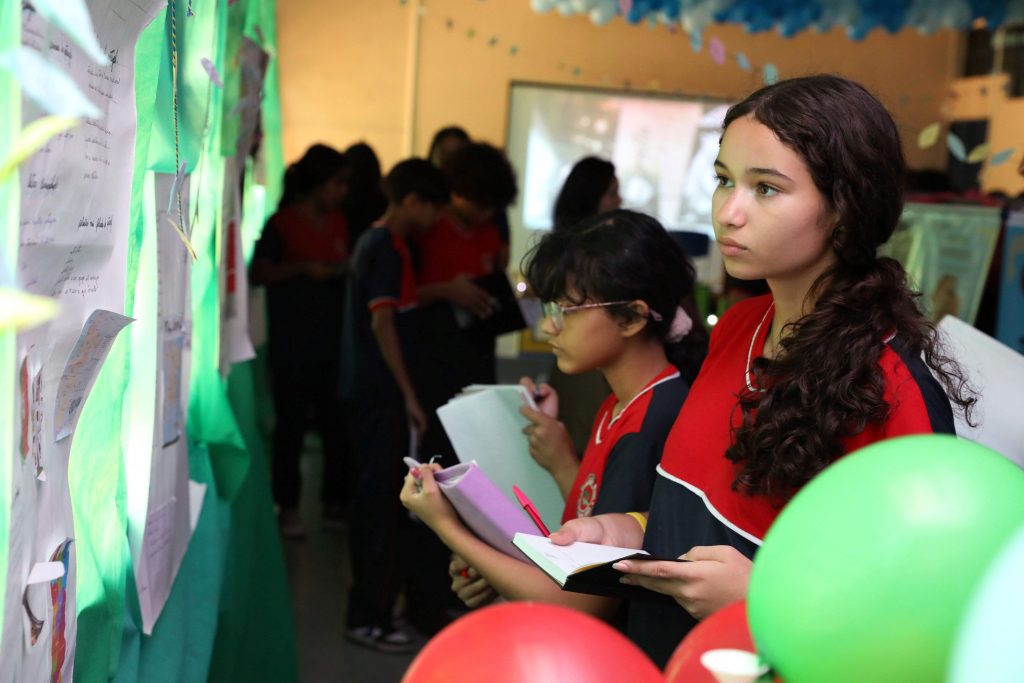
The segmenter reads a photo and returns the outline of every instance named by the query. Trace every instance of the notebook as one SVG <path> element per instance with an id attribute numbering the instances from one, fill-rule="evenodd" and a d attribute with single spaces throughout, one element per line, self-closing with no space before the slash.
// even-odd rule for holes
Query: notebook
<path id="1" fill-rule="evenodd" d="M 461 394 L 436 411 L 461 463 L 476 462 L 480 468 L 497 487 L 510 503 L 517 504 L 511 487 L 515 484 L 528 493 L 546 526 L 551 529 L 559 528 L 564 507 L 564 500 L 553 477 L 530 457 L 528 439 L 522 430 L 530 423 L 518 410 L 533 400 L 528 391 L 520 385 L 497 385 Z"/>
<path id="2" fill-rule="evenodd" d="M 642 550 L 579 542 L 566 546 L 554 545 L 548 538 L 528 533 L 516 533 L 512 543 L 537 566 L 548 575 L 566 591 L 654 602 L 674 602 L 671 597 L 637 586 L 623 584 L 618 581 L 624 574 L 612 568 L 613 564 L 621 560 L 645 560 L 686 561 L 677 559 L 657 558 Z"/>
<path id="3" fill-rule="evenodd" d="M 521 508 L 506 499 L 491 480 L 480 469 L 475 462 L 460 464 L 435 472 L 434 476 L 439 488 L 455 509 L 468 528 L 492 547 L 525 562 L 527 558 L 513 545 L 512 540 L 517 533 L 537 532 L 537 528 Z M 406 464 L 411 468 L 419 468 L 421 464 L 411 458 L 405 458 Z"/>
<path id="4" fill-rule="evenodd" d="M 453 307 L 456 324 L 468 336 L 480 338 L 493 338 L 506 333 L 521 330 L 528 326 L 520 308 L 516 295 L 506 274 L 501 270 L 476 278 L 472 281 L 491 295 L 493 304 L 493 313 L 485 318 L 481 318 L 464 309 Z"/>

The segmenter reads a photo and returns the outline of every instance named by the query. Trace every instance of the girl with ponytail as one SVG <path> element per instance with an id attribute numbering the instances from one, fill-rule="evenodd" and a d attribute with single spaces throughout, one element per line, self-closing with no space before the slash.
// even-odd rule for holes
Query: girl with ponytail
<path id="1" fill-rule="evenodd" d="M 556 544 L 579 540 L 642 548 L 662 557 L 684 556 L 692 562 L 622 562 L 625 581 L 667 594 L 677 603 L 631 605 L 629 634 L 662 666 L 696 620 L 745 595 L 752 558 L 782 506 L 817 473 L 845 454 L 882 439 L 913 433 L 954 432 L 951 402 L 968 414 L 974 401 L 959 368 L 941 352 L 933 327 L 918 309 L 901 264 L 875 253 L 893 232 L 903 208 L 904 157 L 896 125 L 881 103 L 860 85 L 837 76 L 814 76 L 783 81 L 757 91 L 727 112 L 715 170 L 718 182 L 711 215 L 728 274 L 745 280 L 765 278 L 772 293 L 734 305 L 713 330 L 708 356 L 666 443 L 645 531 L 634 517 L 616 514 L 571 522 L 551 536 Z"/>

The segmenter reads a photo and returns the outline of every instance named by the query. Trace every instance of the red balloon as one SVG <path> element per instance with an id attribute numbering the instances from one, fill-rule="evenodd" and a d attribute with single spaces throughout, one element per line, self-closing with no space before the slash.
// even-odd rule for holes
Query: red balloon
<path id="1" fill-rule="evenodd" d="M 665 683 L 662 674 L 643 652 L 620 633 L 598 619 L 565 607 L 529 602 L 511 602 L 473 611 L 442 630 L 419 653 L 402 679 L 403 683 L 518 683 L 555 680 L 559 683 L 617 683 L 628 680 L 632 683 Z"/>
<path id="2" fill-rule="evenodd" d="M 716 678 L 700 663 L 700 657 L 707 651 L 717 649 L 735 649 L 757 652 L 748 625 L 745 600 L 741 600 L 713 613 L 697 625 L 679 645 L 667 665 L 665 671 L 667 683 L 716 683 Z M 775 681 L 781 683 L 781 679 L 776 676 Z"/>

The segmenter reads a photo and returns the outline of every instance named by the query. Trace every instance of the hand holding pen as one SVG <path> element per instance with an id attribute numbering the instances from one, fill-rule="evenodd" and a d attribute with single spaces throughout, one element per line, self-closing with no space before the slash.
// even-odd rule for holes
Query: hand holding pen
<path id="1" fill-rule="evenodd" d="M 530 377 L 525 376 L 520 379 L 520 385 L 524 386 L 531 394 L 539 411 L 550 418 L 557 419 L 559 411 L 559 398 L 557 392 L 548 384 L 539 377 L 537 383 Z"/>

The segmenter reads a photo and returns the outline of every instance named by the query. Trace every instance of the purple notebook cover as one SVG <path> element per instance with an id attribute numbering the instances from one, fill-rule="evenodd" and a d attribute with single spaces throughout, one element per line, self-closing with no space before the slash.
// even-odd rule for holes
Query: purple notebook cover
<path id="1" fill-rule="evenodd" d="M 521 508 L 507 498 L 476 464 L 471 462 L 453 466 L 435 473 L 435 478 L 440 488 L 467 526 L 479 537 L 493 547 L 511 556 L 527 561 L 525 555 L 511 543 L 515 533 L 538 534 L 538 529 Z"/>

